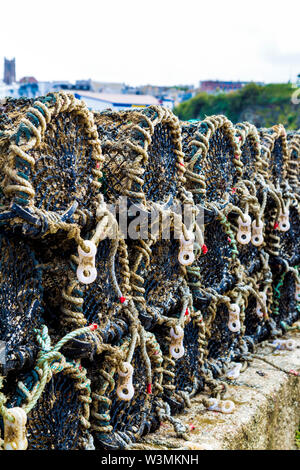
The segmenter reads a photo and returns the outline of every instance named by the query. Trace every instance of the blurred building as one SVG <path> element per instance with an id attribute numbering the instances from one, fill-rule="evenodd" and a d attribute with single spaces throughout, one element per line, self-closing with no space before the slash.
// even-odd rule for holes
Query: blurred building
<path id="1" fill-rule="evenodd" d="M 241 82 L 229 81 L 208 80 L 204 81 L 200 81 L 200 91 L 208 93 L 226 92 L 224 93 L 226 93 L 239 90 L 249 82 Z"/>
<path id="2" fill-rule="evenodd" d="M 159 101 L 154 97 L 147 95 L 124 94 L 106 93 L 96 93 L 88 91 L 75 90 L 71 92 L 73 92 L 76 98 L 81 99 L 85 102 L 88 108 L 97 111 L 102 111 L 106 109 L 110 109 L 118 111 L 123 110 L 127 110 L 133 108 L 146 107 L 152 105 L 160 105 Z"/>
<path id="3" fill-rule="evenodd" d="M 10 60 L 6 58 L 4 58 L 4 82 L 6 85 L 10 85 L 14 83 L 16 80 L 16 73 L 15 62 L 15 58 L 14 58 Z"/>

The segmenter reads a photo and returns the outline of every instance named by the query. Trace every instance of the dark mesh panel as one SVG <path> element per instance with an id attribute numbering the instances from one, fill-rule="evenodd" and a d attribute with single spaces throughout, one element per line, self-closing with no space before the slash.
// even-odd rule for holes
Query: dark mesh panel
<path id="1" fill-rule="evenodd" d="M 79 116 L 74 116 L 69 113 L 63 113 L 51 121 L 48 126 L 41 144 L 28 153 L 35 158 L 36 162 L 32 177 L 32 182 L 36 192 L 35 199 L 35 205 L 40 208 L 55 212 L 64 211 L 75 201 L 79 203 L 81 208 L 85 207 L 89 208 L 92 201 L 93 191 L 91 183 L 93 176 L 92 170 L 96 167 L 95 161 L 93 158 L 93 147 Z"/>
<path id="2" fill-rule="evenodd" d="M 0 232 L 0 250 L 1 254 L 0 265 L 0 340 L 6 342 L 6 364 L 4 368 L 7 371 L 21 368 L 26 364 L 30 363 L 34 360 L 36 353 L 36 346 L 34 328 L 41 327 L 43 311 L 42 300 L 43 296 L 42 277 L 34 252 L 20 239 Z"/>

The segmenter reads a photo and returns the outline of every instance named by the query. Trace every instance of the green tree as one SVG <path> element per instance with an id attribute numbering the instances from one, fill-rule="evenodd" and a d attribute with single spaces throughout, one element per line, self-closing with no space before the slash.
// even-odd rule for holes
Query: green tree
<path id="1" fill-rule="evenodd" d="M 250 83 L 238 91 L 230 93 L 219 93 L 215 95 L 209 94 L 202 92 L 191 99 L 182 103 L 173 110 L 181 120 L 199 119 L 203 119 L 207 116 L 215 114 L 224 114 L 234 123 L 247 120 L 259 127 L 269 127 L 272 125 L 282 123 L 287 129 L 298 129 L 300 126 L 300 105 L 293 104 L 291 99 L 292 95 L 295 90 L 291 84 L 271 84 L 263 86 L 254 83 Z"/>

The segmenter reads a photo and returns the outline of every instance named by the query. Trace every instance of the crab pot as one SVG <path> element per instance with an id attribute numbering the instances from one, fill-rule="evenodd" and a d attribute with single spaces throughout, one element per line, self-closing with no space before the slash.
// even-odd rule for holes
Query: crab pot
<path id="1" fill-rule="evenodd" d="M 34 362 L 38 349 L 34 329 L 40 327 L 43 322 L 43 286 L 42 271 L 35 253 L 31 247 L 15 236 L 8 236 L 4 233 L 0 231 L 0 250 L 1 254 L 0 269 L 0 340 L 5 343 L 5 359 L 4 364 L 0 364 L 1 375 L 6 375 L 13 371 L 18 371 L 28 366 Z"/>
<path id="2" fill-rule="evenodd" d="M 66 360 L 66 364 L 62 371 L 55 373 L 47 384 L 42 394 L 36 404 L 27 414 L 26 432 L 28 443 L 28 450 L 84 450 L 90 447 L 93 442 L 91 434 L 88 430 L 89 426 L 89 418 L 90 382 L 86 377 L 86 370 L 76 361 Z M 14 393 L 9 394 L 8 407 L 23 407 L 27 405 L 27 399 L 24 393 L 18 386 L 19 380 L 30 392 L 39 380 L 39 375 L 34 368 L 32 371 L 18 377 L 15 384 Z"/>
<path id="3" fill-rule="evenodd" d="M 245 338 L 248 343 L 256 344 L 266 339 L 270 336 L 270 328 L 268 318 L 265 317 L 261 311 L 259 313 L 258 308 L 261 310 L 261 306 L 259 304 L 255 295 L 251 292 L 250 292 L 244 296 L 245 300 L 245 318 L 244 322 L 245 330 Z M 258 273 L 255 277 L 255 286 L 254 288 L 258 295 L 264 286 L 264 277 L 262 273 Z M 272 289 L 270 286 L 267 292 L 267 297 L 266 308 L 268 316 L 272 317 L 271 312 L 273 298 L 272 297 Z"/>
<path id="4" fill-rule="evenodd" d="M 288 143 L 285 129 L 281 124 L 268 129 L 259 129 L 259 133 L 262 147 L 262 156 L 267 164 L 268 178 L 276 187 L 280 187 L 287 175 L 287 166 L 289 158 L 288 151 Z"/>
<path id="5" fill-rule="evenodd" d="M 101 149 L 93 119 L 93 115 L 89 112 L 84 103 L 65 93 L 56 93 L 35 99 L 30 103 L 15 107 L 14 113 L 19 116 L 11 123 L 9 145 L 7 143 L 4 158 L 4 164 L 1 168 L 2 178 L 1 185 L 2 193 L 1 224 L 16 225 L 24 226 L 28 224 L 31 228 L 30 234 L 37 236 L 49 232 L 49 227 L 60 222 L 66 222 L 70 219 L 82 227 L 95 212 L 95 207 L 101 184 L 99 180 L 102 175 L 100 169 L 102 162 Z"/>
<path id="6" fill-rule="evenodd" d="M 234 128 L 231 122 L 223 116 L 211 116 L 202 121 L 195 123 L 184 124 L 182 129 L 183 137 L 183 149 L 185 154 L 186 170 L 186 188 L 195 194 L 201 194 L 196 197 L 196 204 L 204 199 L 206 205 L 210 203 L 216 203 L 221 205 L 229 196 L 233 187 L 236 185 L 241 173 L 240 150 L 238 142 L 236 138 Z M 205 184 L 205 194 L 202 193 L 203 185 L 203 180 Z"/>
<path id="7" fill-rule="evenodd" d="M 300 264 L 300 259 L 299 244 L 294 242 L 300 239 L 300 211 L 299 204 L 294 199 L 289 207 L 289 221 L 290 227 L 288 231 L 284 232 L 279 232 L 278 235 L 280 239 L 279 244 L 279 257 L 287 261 L 292 267 Z"/>
<path id="8" fill-rule="evenodd" d="M 174 380 L 175 390 L 187 392 L 189 394 L 193 394 L 202 390 L 203 390 L 204 386 L 202 369 L 202 365 L 204 361 L 204 351 L 206 346 L 205 341 L 205 331 L 203 328 L 203 321 L 200 316 L 197 322 L 197 318 L 195 312 L 191 312 L 191 319 L 184 329 L 184 339 L 183 344 L 185 352 L 183 357 L 177 360 L 176 359 L 174 370 L 175 376 Z"/>
<path id="9" fill-rule="evenodd" d="M 288 133 L 287 137 L 288 143 L 288 149 L 289 157 L 287 174 L 288 172 L 288 181 L 294 191 L 299 193 L 299 184 L 300 180 L 299 173 L 300 146 L 300 131 L 296 132 L 292 132 Z"/>
<path id="10" fill-rule="evenodd" d="M 135 245 L 128 246 L 129 261 L 131 272 L 131 277 L 132 295 L 134 296 L 141 319 L 146 329 L 152 328 L 155 324 L 159 323 L 158 319 L 162 316 L 171 317 L 175 317 L 179 316 L 182 308 L 182 291 L 185 286 L 185 281 L 182 268 L 178 260 L 179 248 L 179 240 L 159 240 L 150 247 L 151 252 L 149 260 L 140 254 Z M 144 292 L 139 291 L 144 288 Z"/>
<path id="11" fill-rule="evenodd" d="M 103 169 L 103 191 L 109 203 L 113 203 L 121 196 L 128 196 L 129 204 L 143 202 L 165 202 L 177 196 L 183 181 L 184 168 L 179 121 L 168 109 L 152 106 L 141 110 L 121 112 L 117 113 L 108 111 L 94 114 L 95 120 L 105 159 Z"/>
<path id="12" fill-rule="evenodd" d="M 241 305 L 240 324 L 240 330 L 232 331 L 229 328 L 229 321 L 230 319 L 228 306 L 220 300 L 214 308 L 214 314 L 212 317 L 211 312 L 207 315 L 204 315 L 204 320 L 206 323 L 207 345 L 207 354 L 206 365 L 212 372 L 215 377 L 220 376 L 227 368 L 228 364 L 241 356 L 241 347 L 243 343 L 244 329 L 242 307 Z M 230 295 L 232 293 L 227 291 L 226 295 Z"/>
<path id="13" fill-rule="evenodd" d="M 300 307 L 299 300 L 296 300 L 295 296 L 296 288 L 296 279 L 294 273 L 288 271 L 284 271 L 274 279 L 273 296 L 272 316 L 276 323 L 279 328 L 283 328 L 281 322 L 283 322 L 290 326 L 299 319 L 300 315 Z M 298 274 L 299 276 L 299 269 Z"/>
<path id="14" fill-rule="evenodd" d="M 242 180 L 252 180 L 257 170 L 257 165 L 259 160 L 261 148 L 260 147 L 260 139 L 256 127 L 246 122 L 235 124 L 235 130 L 238 140 L 240 143 L 240 148 L 241 154 L 240 159 L 243 165 Z"/>
<path id="15" fill-rule="evenodd" d="M 146 366 L 140 346 L 136 346 L 131 363 L 133 370 L 132 378 L 133 394 L 132 398 L 127 400 L 123 399 L 125 392 L 128 394 L 129 389 L 122 389 L 117 365 L 112 365 L 111 361 L 106 361 L 104 357 L 93 372 L 94 367 L 89 370 L 92 374 L 93 406 L 91 415 L 92 427 L 96 448 L 103 448 L 107 450 L 113 450 L 125 448 L 129 445 L 148 433 L 157 429 L 160 425 L 155 410 L 157 397 L 161 395 L 160 388 L 155 385 L 162 381 L 160 366 L 162 360 L 160 351 L 155 339 L 148 337 L 146 339 L 146 347 L 147 353 L 150 358 L 152 378 L 151 391 L 148 383 Z M 127 353 L 131 338 L 126 336 L 119 344 L 120 349 Z M 119 388 L 124 395 L 118 394 Z"/>
<path id="16" fill-rule="evenodd" d="M 20 123 L 21 119 L 31 106 L 32 106 L 33 100 L 28 98 L 21 98 L 17 99 L 9 97 L 0 100 L 0 139 L 1 157 L 0 155 L 1 169 L 6 161 L 7 157 L 7 153 L 9 146 L 10 140 L 10 136 L 13 131 Z M 2 199 L 1 202 L 2 205 Z"/>
<path id="17" fill-rule="evenodd" d="M 204 239 L 207 252 L 200 255 L 195 261 L 191 267 L 187 267 L 188 278 L 190 287 L 196 300 L 199 288 L 203 290 L 207 288 L 211 288 L 222 294 L 229 289 L 233 287 L 236 281 L 236 277 L 232 269 L 235 257 L 234 244 L 234 240 L 230 234 L 226 232 L 226 227 L 220 220 L 216 220 L 205 225 Z"/>
<path id="18" fill-rule="evenodd" d="M 96 279 L 90 283 L 85 283 L 78 277 L 79 259 L 75 250 L 68 252 L 68 256 L 59 259 L 57 252 L 49 270 L 45 270 L 45 295 L 47 300 L 49 315 L 49 321 L 59 329 L 61 336 L 75 329 L 94 324 L 98 325 L 94 335 L 83 335 L 72 341 L 68 347 L 68 354 L 72 357 L 93 357 L 97 349 L 98 337 L 106 334 L 112 323 L 116 322 L 116 329 L 119 321 L 122 329 L 124 323 L 126 326 L 128 322 L 124 313 L 125 302 L 128 298 L 130 287 L 128 282 L 129 274 L 126 245 L 121 242 L 116 244 L 115 240 L 107 238 L 99 242 L 95 258 Z M 87 239 L 91 238 L 94 232 L 89 232 Z"/>
<path id="19" fill-rule="evenodd" d="M 174 373 L 175 361 L 169 359 L 170 328 L 178 323 L 181 314 L 184 308 L 186 300 L 190 294 L 185 278 L 183 268 L 179 262 L 178 258 L 179 252 L 179 240 L 172 238 L 168 240 L 158 239 L 152 244 L 148 244 L 148 254 L 149 258 L 146 256 L 145 245 L 138 245 L 128 240 L 128 249 L 131 277 L 132 294 L 139 316 L 139 318 L 145 329 L 154 333 L 164 356 L 165 366 L 172 375 Z M 168 385 L 171 379 L 169 374 L 166 374 L 165 381 Z M 142 246 L 145 250 L 138 250 L 137 246 Z M 182 405 L 175 400 L 176 407 Z M 183 323 L 187 322 L 186 315 Z"/>

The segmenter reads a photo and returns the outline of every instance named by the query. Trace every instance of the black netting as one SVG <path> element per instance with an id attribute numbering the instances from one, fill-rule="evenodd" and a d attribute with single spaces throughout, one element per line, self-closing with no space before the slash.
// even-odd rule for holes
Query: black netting
<path id="1" fill-rule="evenodd" d="M 208 201 L 222 201 L 226 193 L 230 193 L 236 182 L 236 175 L 235 166 L 233 162 L 234 157 L 234 153 L 230 139 L 221 129 L 217 129 L 216 131 L 210 139 L 208 153 L 204 162 L 203 161 L 203 166 L 206 183 L 206 197 Z"/>
<path id="2" fill-rule="evenodd" d="M 291 204 L 289 208 L 289 219 L 290 227 L 288 231 L 284 232 L 280 232 L 280 241 L 279 254 L 281 258 L 286 260 L 291 266 L 300 265 L 300 260 L 299 243 L 295 243 L 295 241 L 300 239 L 300 215 L 299 210 L 296 204 Z"/>
<path id="3" fill-rule="evenodd" d="M 31 179 L 35 190 L 35 205 L 46 210 L 58 212 L 63 211 L 76 201 L 79 203 L 82 208 L 86 207 L 91 209 L 93 190 L 92 184 L 93 176 L 92 170 L 97 166 L 93 157 L 94 148 L 90 142 L 90 138 L 79 116 L 73 116 L 69 113 L 62 113 L 57 118 L 52 120 L 48 126 L 41 144 L 28 153 L 33 156 L 36 162 Z"/>
<path id="4" fill-rule="evenodd" d="M 148 326 L 154 324 L 158 321 L 158 317 L 162 315 L 175 318 L 180 316 L 182 305 L 182 288 L 184 281 L 178 257 L 179 251 L 179 240 L 161 240 L 151 246 L 151 251 L 150 262 L 146 266 L 146 261 L 143 257 L 135 273 L 143 278 L 144 283 L 137 281 L 136 285 L 145 289 L 143 297 L 146 301 L 147 306 L 146 311 L 143 307 L 140 302 L 136 303 L 140 313 L 142 321 L 149 322 Z M 133 268 L 138 252 L 135 244 L 129 242 L 129 256 L 130 264 Z M 137 291 L 133 290 L 133 294 L 138 295 Z"/>
<path id="5" fill-rule="evenodd" d="M 43 298 L 42 275 L 34 251 L 19 238 L 10 236 L 0 231 L 0 251 L 1 255 L 0 264 L 0 337 L 1 341 L 5 342 L 6 354 L 6 359 L 4 367 L 4 371 L 8 371 L 21 368 L 33 362 L 36 355 L 35 328 L 39 328 L 43 320 L 43 306 L 42 302 Z"/>
<path id="6" fill-rule="evenodd" d="M 129 196 L 130 201 L 136 202 L 142 198 L 138 194 L 142 192 L 148 201 L 164 201 L 170 197 L 176 197 L 179 185 L 176 151 L 180 151 L 179 129 L 179 125 L 171 122 L 166 111 L 164 117 L 159 117 L 156 107 L 150 107 L 139 111 L 119 112 L 121 113 L 104 112 L 96 115 L 96 121 L 105 159 L 103 170 L 103 190 L 109 201 L 113 202 L 121 195 Z M 136 176 L 143 178 L 144 184 L 133 177 L 133 168 L 137 171 Z M 147 119 L 155 125 L 152 130 Z M 147 160 L 143 153 L 146 149 Z"/>
<path id="7" fill-rule="evenodd" d="M 26 428 L 27 428 L 28 450 L 68 450 L 83 449 L 88 442 L 89 438 L 88 432 L 82 421 L 82 416 L 84 416 L 82 394 L 79 388 L 77 387 L 78 383 L 70 374 L 60 372 L 56 375 L 48 382 L 42 395 L 35 406 L 28 414 Z M 34 371 L 23 376 L 19 377 L 28 390 L 32 390 L 39 378 L 37 373 Z M 15 393 L 9 404 L 10 407 L 15 406 L 23 406 L 26 402 L 26 398 L 24 394 L 17 386 Z"/>
<path id="8" fill-rule="evenodd" d="M 239 332 L 233 332 L 228 328 L 229 318 L 229 314 L 228 309 L 226 305 L 221 303 L 217 306 L 215 318 L 211 326 L 210 335 L 208 342 L 208 359 L 220 360 L 220 362 L 227 361 L 231 358 L 233 359 L 235 354 L 235 350 L 239 350 L 239 342 L 238 342 L 240 334 Z"/>
<path id="9" fill-rule="evenodd" d="M 232 285 L 235 279 L 231 270 L 231 266 L 233 261 L 233 254 L 232 241 L 229 236 L 225 231 L 223 226 L 220 221 L 216 220 L 211 223 L 205 225 L 204 239 L 207 250 L 207 254 L 203 254 L 197 259 L 193 265 L 198 267 L 200 271 L 200 279 L 201 287 L 205 288 L 209 287 L 214 289 L 223 291 L 228 289 L 228 285 Z M 190 272 L 189 277 L 191 283 L 197 282 L 197 278 Z"/>
<path id="10" fill-rule="evenodd" d="M 299 301 L 295 300 L 295 290 L 296 284 L 295 275 L 290 272 L 285 272 L 280 276 L 276 276 L 274 280 L 274 292 L 273 307 L 272 311 L 273 317 L 279 327 L 282 326 L 281 322 L 283 322 L 290 326 L 299 318 L 300 309 L 299 305 Z"/>
<path id="11" fill-rule="evenodd" d="M 158 378 L 159 374 L 155 372 L 155 364 L 152 363 L 152 389 L 150 394 L 148 387 L 146 366 L 141 351 L 140 347 L 137 347 L 134 354 L 131 364 L 133 368 L 132 384 L 135 390 L 134 397 L 128 401 L 121 400 L 116 393 L 116 387 L 112 392 L 104 394 L 104 398 L 99 400 L 99 407 L 97 411 L 96 419 L 92 422 L 97 426 L 102 425 L 102 432 L 97 431 L 95 435 L 97 444 L 100 448 L 111 449 L 120 448 L 146 434 L 151 430 L 157 429 L 158 423 L 154 411 L 157 392 L 155 387 L 155 383 Z M 100 381 L 94 387 L 97 391 L 102 389 L 105 378 L 100 376 Z M 114 373 L 113 378 L 117 386 L 119 380 L 118 373 Z M 111 368 L 107 367 L 106 372 L 111 374 Z M 110 431 L 105 431 L 109 425 Z M 105 367 L 105 363 L 100 366 Z"/>
<path id="12" fill-rule="evenodd" d="M 176 390 L 183 390 L 190 393 L 195 389 L 198 391 L 203 383 L 201 377 L 201 369 L 200 358 L 201 354 L 199 340 L 200 330 L 199 332 L 199 327 L 193 319 L 185 326 L 184 335 L 184 343 L 185 353 L 184 357 L 176 361 L 175 374 L 175 384 Z"/>

